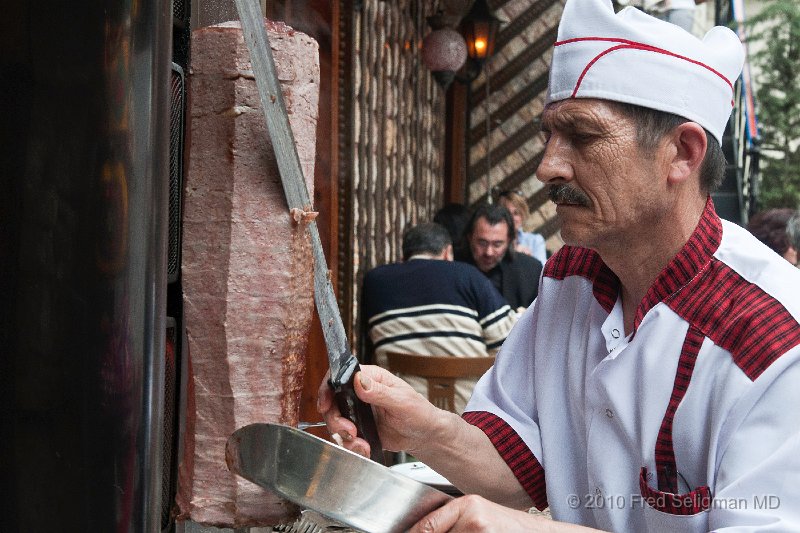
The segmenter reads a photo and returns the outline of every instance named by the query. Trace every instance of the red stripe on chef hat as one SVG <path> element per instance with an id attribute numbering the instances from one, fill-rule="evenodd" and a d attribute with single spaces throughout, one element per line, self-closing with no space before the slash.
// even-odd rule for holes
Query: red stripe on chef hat
<path id="1" fill-rule="evenodd" d="M 578 91 L 585 76 L 594 64 L 604 56 L 618 50 L 638 50 L 662 54 L 682 60 L 699 66 L 706 69 L 714 74 L 724 81 L 731 88 L 732 94 L 734 89 L 732 83 L 723 75 L 715 69 L 704 63 L 679 54 L 674 53 L 664 49 L 641 43 L 624 39 L 614 38 L 592 37 L 579 37 L 556 42 L 554 45 L 556 47 L 577 42 L 592 41 L 619 43 L 619 45 L 608 48 L 593 58 L 586 66 L 580 75 L 571 96 L 574 99 L 577 95 Z M 732 97 L 731 102 L 731 106 L 735 105 Z"/>

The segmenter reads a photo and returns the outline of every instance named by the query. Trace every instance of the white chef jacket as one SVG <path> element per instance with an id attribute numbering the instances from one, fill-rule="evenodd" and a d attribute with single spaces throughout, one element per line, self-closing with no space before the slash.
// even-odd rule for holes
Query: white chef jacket
<path id="1" fill-rule="evenodd" d="M 555 519 L 619 532 L 728 531 L 800 531 L 800 272 L 741 228 L 718 218 L 709 199 L 700 223 L 687 244 L 658 277 L 637 311 L 634 333 L 625 337 L 618 280 L 594 251 L 566 246 L 548 261 L 541 280 L 538 298 L 515 326 L 498 355 L 495 366 L 480 380 L 463 417 L 485 431 L 538 508 L 549 506 Z"/>

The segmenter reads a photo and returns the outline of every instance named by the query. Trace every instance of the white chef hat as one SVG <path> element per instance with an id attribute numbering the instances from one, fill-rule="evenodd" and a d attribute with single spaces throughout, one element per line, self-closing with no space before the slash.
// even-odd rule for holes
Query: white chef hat
<path id="1" fill-rule="evenodd" d="M 676 114 L 700 124 L 720 141 L 733 105 L 733 85 L 743 67 L 744 51 L 738 36 L 730 29 L 719 26 L 711 29 L 702 41 L 674 24 L 654 18 L 635 8 L 628 7 L 615 14 L 610 0 L 567 0 L 558 30 L 558 37 L 554 47 L 547 98 L 547 103 L 570 98 L 597 98 L 628 103 Z"/>

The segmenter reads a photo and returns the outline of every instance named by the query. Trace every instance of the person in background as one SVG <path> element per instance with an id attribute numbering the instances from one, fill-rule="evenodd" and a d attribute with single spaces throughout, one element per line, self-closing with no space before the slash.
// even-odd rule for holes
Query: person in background
<path id="1" fill-rule="evenodd" d="M 437 211 L 433 218 L 433 222 L 440 224 L 446 228 L 451 236 L 454 252 L 457 256 L 464 247 L 465 233 L 471 214 L 469 208 L 463 204 L 459 203 L 448 203 Z"/>
<path id="2" fill-rule="evenodd" d="M 508 209 L 512 216 L 514 223 L 516 233 L 515 246 L 515 251 L 531 255 L 543 264 L 547 261 L 547 252 L 544 238 L 537 233 L 529 232 L 524 231 L 523 226 L 529 215 L 529 210 L 527 202 L 521 191 L 517 190 L 507 190 L 501 192 L 498 197 L 499 204 Z"/>
<path id="3" fill-rule="evenodd" d="M 555 204 L 565 245 L 547 261 L 536 301 L 520 318 L 497 356 L 494 366 L 481 378 L 462 417 L 436 409 L 380 368 L 364 366 L 355 379 L 355 394 L 373 407 L 383 446 L 406 450 L 467 494 L 426 515 L 410 532 L 547 531 L 685 532 L 800 531 L 800 428 L 795 407 L 800 403 L 800 272 L 775 254 L 765 254 L 764 246 L 744 228 L 718 218 L 710 194 L 723 180 L 726 163 L 720 143 L 732 109 L 733 86 L 743 67 L 744 49 L 735 32 L 716 26 L 702 41 L 679 28 L 632 8 L 615 14 L 610 0 L 566 0 L 552 56 L 549 85 L 541 122 L 546 144 L 537 173 Z M 333 405 L 331 389 L 322 382 L 318 406 L 330 432 L 339 434 L 349 449 L 367 453 L 369 446 Z M 532 504 L 550 508 L 554 522 L 523 512 Z"/>
<path id="4" fill-rule="evenodd" d="M 790 208 L 775 208 L 759 212 L 752 216 L 747 225 L 747 229 L 756 237 L 779 255 L 794 265 L 798 265 L 798 250 L 790 239 L 789 234 L 789 223 L 793 216 L 797 217 L 797 211 Z"/>
<path id="5" fill-rule="evenodd" d="M 629 5 L 638 8 L 655 17 L 666 21 L 676 25 L 691 33 L 694 25 L 695 12 L 696 4 L 704 3 L 706 0 L 617 0 L 617 4 L 624 7 Z"/>
<path id="6" fill-rule="evenodd" d="M 376 267 L 365 274 L 363 286 L 362 314 L 377 363 L 386 367 L 386 353 L 396 352 L 417 355 L 450 355 L 458 357 L 482 357 L 495 354 L 515 323 L 516 315 L 490 282 L 473 266 L 453 261 L 450 235 L 444 227 L 436 223 L 422 223 L 405 231 L 402 244 L 403 262 Z M 458 379 L 455 385 L 455 408 L 458 413 L 462 412 L 475 384 L 475 379 Z M 404 379 L 418 392 L 427 397 L 426 380 L 406 375 Z"/>
<path id="7" fill-rule="evenodd" d="M 695 5 L 701 3 L 706 0 L 645 0 L 645 4 L 650 4 L 644 9 L 649 13 L 658 18 L 676 25 L 691 33 L 693 29 L 695 18 Z"/>
<path id="8" fill-rule="evenodd" d="M 797 210 L 787 224 L 787 233 L 789 237 L 789 241 L 792 247 L 799 253 L 800 249 L 800 210 Z M 800 267 L 800 264 L 796 265 Z"/>
<path id="9" fill-rule="evenodd" d="M 538 292 L 538 284 L 543 264 L 534 258 L 525 254 L 514 252 L 512 244 L 515 238 L 514 223 L 511 214 L 505 207 L 495 204 L 485 204 L 478 207 L 472 215 L 466 230 L 466 247 L 456 256 L 456 260 L 465 262 L 475 266 L 488 278 L 514 310 L 530 307 Z"/>

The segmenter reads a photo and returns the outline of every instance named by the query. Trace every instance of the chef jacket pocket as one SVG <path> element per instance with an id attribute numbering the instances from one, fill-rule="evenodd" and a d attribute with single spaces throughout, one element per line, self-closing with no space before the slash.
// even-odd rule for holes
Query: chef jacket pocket
<path id="1" fill-rule="evenodd" d="M 644 504 L 646 521 L 648 526 L 648 530 L 657 531 L 683 530 L 696 528 L 700 530 L 707 526 L 708 510 L 711 506 L 712 500 L 709 487 L 702 486 L 683 494 L 664 492 L 651 488 L 647 482 L 647 469 L 643 467 L 640 473 L 640 490 Z"/>

